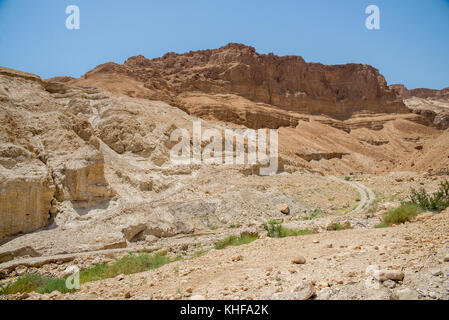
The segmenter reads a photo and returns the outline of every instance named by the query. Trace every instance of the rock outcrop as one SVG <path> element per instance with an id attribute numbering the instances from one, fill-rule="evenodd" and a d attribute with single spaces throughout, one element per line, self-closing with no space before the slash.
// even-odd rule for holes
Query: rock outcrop
<path id="1" fill-rule="evenodd" d="M 300 56 L 288 56 L 280 57 L 273 54 L 258 54 L 253 47 L 231 43 L 218 49 L 190 52 L 183 54 L 168 53 L 161 58 L 150 60 L 142 56 L 131 57 L 122 65 L 108 63 L 101 65 L 84 75 L 82 79 L 68 82 L 75 83 L 104 83 L 104 88 L 132 96 L 161 100 L 191 110 L 183 99 L 178 99 L 178 94 L 197 92 L 211 94 L 237 94 L 249 100 L 275 106 L 283 110 L 309 114 L 322 114 L 341 119 L 345 119 L 358 112 L 387 113 L 405 113 L 409 112 L 395 92 L 387 86 L 384 78 L 377 69 L 367 65 L 356 64 L 336 65 L 330 66 L 317 63 L 306 63 Z"/>
<path id="2" fill-rule="evenodd" d="M 99 142 L 93 134 L 93 129 L 85 117 L 74 115 L 55 100 L 47 90 L 50 85 L 34 75 L 0 67 L 0 124 L 2 128 L 0 135 L 0 241 L 9 236 L 33 231 L 47 225 L 51 217 L 50 212 L 52 199 L 55 197 L 58 201 L 72 201 L 85 207 L 108 198 L 113 194 L 104 178 L 103 156 L 99 150 Z"/>
<path id="3" fill-rule="evenodd" d="M 443 130 L 449 128 L 449 87 L 441 90 L 437 90 L 422 88 L 408 90 L 404 85 L 396 84 L 389 87 L 395 91 L 395 92 L 403 98 L 406 105 L 409 108 L 416 114 L 426 118 L 429 122 L 431 124 L 437 128 Z"/>

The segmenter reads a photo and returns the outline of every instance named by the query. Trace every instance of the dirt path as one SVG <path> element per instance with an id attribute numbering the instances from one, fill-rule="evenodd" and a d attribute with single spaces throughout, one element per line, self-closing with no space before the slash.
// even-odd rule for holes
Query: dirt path
<path id="1" fill-rule="evenodd" d="M 331 177 L 330 180 L 341 182 L 351 186 L 352 187 L 358 190 L 358 191 L 360 195 L 360 200 L 356 208 L 350 212 L 348 213 L 351 214 L 355 214 L 360 213 L 369 209 L 371 205 L 372 205 L 376 198 L 376 197 L 374 193 L 371 189 L 362 184 L 363 183 L 352 181 L 348 181 L 335 177 Z"/>

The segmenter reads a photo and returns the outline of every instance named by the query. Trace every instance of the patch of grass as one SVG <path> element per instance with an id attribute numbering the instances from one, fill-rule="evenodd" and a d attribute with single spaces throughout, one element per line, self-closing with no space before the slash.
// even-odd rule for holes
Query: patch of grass
<path id="1" fill-rule="evenodd" d="M 360 202 L 361 200 L 359 197 L 355 199 L 356 202 Z"/>
<path id="2" fill-rule="evenodd" d="M 35 291 L 50 281 L 54 279 L 54 278 L 37 274 L 27 274 L 22 276 L 21 276 L 14 282 L 4 286 L 4 287 L 0 288 L 0 295 L 7 295 L 19 293 L 27 293 Z"/>
<path id="3" fill-rule="evenodd" d="M 80 272 L 80 284 L 116 277 L 121 274 L 132 274 L 158 268 L 166 264 L 179 260 L 179 257 L 172 259 L 166 256 L 166 252 L 162 252 L 151 255 L 147 254 L 130 254 L 109 264 L 97 264 L 85 269 Z M 0 289 L 0 295 L 6 295 L 18 293 L 27 293 L 35 291 L 39 293 L 50 293 L 56 290 L 62 293 L 67 293 L 75 291 L 67 289 L 65 282 L 67 278 L 57 278 L 36 274 L 28 274 L 18 278 L 16 281 Z"/>
<path id="4" fill-rule="evenodd" d="M 234 235 L 229 236 L 222 240 L 215 243 L 215 249 L 220 250 L 225 248 L 229 246 L 238 246 L 250 243 L 260 238 L 259 237 L 258 235 L 253 235 L 245 234 L 240 236 L 239 237 Z"/>
<path id="5" fill-rule="evenodd" d="M 264 224 L 264 229 L 268 232 L 268 236 L 274 238 L 281 238 L 295 236 L 301 236 L 313 234 L 313 232 L 307 229 L 299 229 L 287 228 L 282 225 L 282 223 L 274 220 L 272 220 Z"/>
<path id="6" fill-rule="evenodd" d="M 232 223 L 230 226 L 230 228 L 239 228 L 243 225 L 240 223 Z"/>
<path id="7" fill-rule="evenodd" d="M 337 223 L 335 226 L 335 230 L 338 231 L 345 230 L 345 228 L 341 223 Z"/>
<path id="8" fill-rule="evenodd" d="M 375 226 L 376 229 L 384 228 L 387 228 L 388 226 L 388 225 L 384 223 L 381 223 Z"/>
<path id="9" fill-rule="evenodd" d="M 352 179 L 348 176 L 347 175 L 344 179 L 346 180 L 344 181 L 349 181 Z"/>
<path id="10" fill-rule="evenodd" d="M 328 197 L 328 201 L 334 201 L 336 199 L 333 197 L 329 198 Z"/>
<path id="11" fill-rule="evenodd" d="M 66 280 L 64 277 L 63 279 L 59 278 L 54 278 L 50 280 L 45 284 L 38 289 L 36 291 L 41 294 L 51 293 L 55 291 L 58 291 L 62 293 L 68 293 L 76 291 L 77 290 L 71 289 L 73 290 L 69 290 L 66 285 Z"/>
<path id="12" fill-rule="evenodd" d="M 411 203 L 404 203 L 399 207 L 391 210 L 383 216 L 382 224 L 389 226 L 395 224 L 399 224 L 404 223 L 411 220 L 419 214 L 425 211 L 421 207 L 415 204 Z"/>
<path id="13" fill-rule="evenodd" d="M 212 230 L 216 230 L 220 228 L 219 226 L 209 224 L 208 227 L 208 229 L 214 231 Z"/>

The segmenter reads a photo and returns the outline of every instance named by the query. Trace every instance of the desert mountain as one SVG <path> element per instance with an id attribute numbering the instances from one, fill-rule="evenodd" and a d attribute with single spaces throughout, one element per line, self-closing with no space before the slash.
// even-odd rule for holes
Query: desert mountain
<path id="1" fill-rule="evenodd" d="M 79 261 L 84 267 L 94 263 L 80 258 L 93 252 L 114 256 L 133 250 L 149 252 L 164 248 L 180 254 L 194 254 L 200 246 L 205 250 L 236 228 L 243 234 L 262 234 L 261 225 L 272 219 L 285 219 L 293 228 L 310 229 L 315 233 L 326 232 L 338 223 L 356 229 L 373 228 L 385 211 L 406 195 L 410 186 L 417 188 L 425 184 L 435 189 L 441 176 L 447 175 L 449 167 L 448 90 L 408 89 L 401 85 L 388 86 L 383 76 L 372 66 L 356 64 L 332 66 L 305 62 L 301 57 L 258 54 L 252 47 L 232 43 L 218 49 L 198 51 L 181 54 L 169 53 L 160 58 L 150 60 L 140 56 L 130 58 L 122 64 L 107 63 L 97 67 L 80 78 L 60 77 L 44 80 L 32 74 L 0 67 L 0 255 L 0 276 L 15 276 L 19 267 L 46 268 L 57 260 L 61 267 L 51 268 L 58 276 L 66 261 Z M 192 124 L 200 119 L 203 128 L 223 132 L 228 129 L 277 129 L 279 136 L 279 165 L 277 174 L 265 178 L 258 175 L 258 166 L 248 165 L 173 164 L 169 152 L 177 142 L 169 138 L 176 129 L 184 129 L 192 136 Z M 378 213 L 368 212 L 376 198 L 381 205 Z M 347 181 L 341 176 L 353 177 L 354 182 Z"/>
<path id="2" fill-rule="evenodd" d="M 346 119 L 357 112 L 388 113 L 407 113 L 408 111 L 396 93 L 386 85 L 386 81 L 376 68 L 366 65 L 352 64 L 328 66 L 317 63 L 306 63 L 300 56 L 289 56 L 279 57 L 273 54 L 258 54 L 254 48 L 240 44 L 231 43 L 218 49 L 190 52 L 183 54 L 168 53 L 161 58 L 150 60 L 142 56 L 131 57 L 122 65 L 107 63 L 98 67 L 84 75 L 81 81 L 71 81 L 75 83 L 93 82 L 113 91 L 143 98 L 158 99 L 178 104 L 187 110 L 195 113 L 199 110 L 192 110 L 190 93 L 195 92 L 211 95 L 222 94 L 236 94 L 251 101 L 271 105 L 286 111 L 319 115 L 327 115 L 340 119 Z"/>

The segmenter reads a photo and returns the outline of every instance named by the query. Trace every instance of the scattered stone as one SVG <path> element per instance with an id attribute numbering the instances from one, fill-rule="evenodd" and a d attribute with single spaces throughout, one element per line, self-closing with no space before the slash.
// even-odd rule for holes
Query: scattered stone
<path id="1" fill-rule="evenodd" d="M 131 297 L 131 293 L 129 292 L 128 291 L 125 295 L 125 299 L 130 299 Z"/>
<path id="2" fill-rule="evenodd" d="M 284 214 L 287 215 L 290 213 L 290 209 L 288 205 L 284 204 L 280 204 L 278 207 L 279 211 Z"/>
<path id="3" fill-rule="evenodd" d="M 387 280 L 383 282 L 383 285 L 388 288 L 392 289 L 396 287 L 396 283 L 394 281 L 390 280 Z"/>
<path id="4" fill-rule="evenodd" d="M 404 274 L 402 271 L 396 270 L 380 270 L 379 272 L 375 272 L 374 274 L 374 278 L 379 281 L 382 282 L 386 281 L 387 280 L 402 281 L 404 278 Z"/>
<path id="5" fill-rule="evenodd" d="M 292 261 L 293 264 L 304 264 L 306 263 L 306 259 L 304 257 L 300 256 L 293 260 Z"/>
<path id="6" fill-rule="evenodd" d="M 231 260 L 235 262 L 240 261 L 244 258 L 243 257 L 242 255 L 236 255 L 232 257 Z"/>
<path id="7" fill-rule="evenodd" d="M 403 288 L 396 291 L 396 298 L 399 300 L 418 300 L 418 294 L 416 291 L 409 288 Z"/>
<path id="8" fill-rule="evenodd" d="M 193 295 L 195 296 L 191 296 L 190 299 L 191 300 L 199 301 L 206 300 L 204 296 L 200 295 Z"/>
<path id="9" fill-rule="evenodd" d="M 442 261 L 446 262 L 449 262 L 449 255 L 448 255 L 442 259 L 444 260 Z"/>

